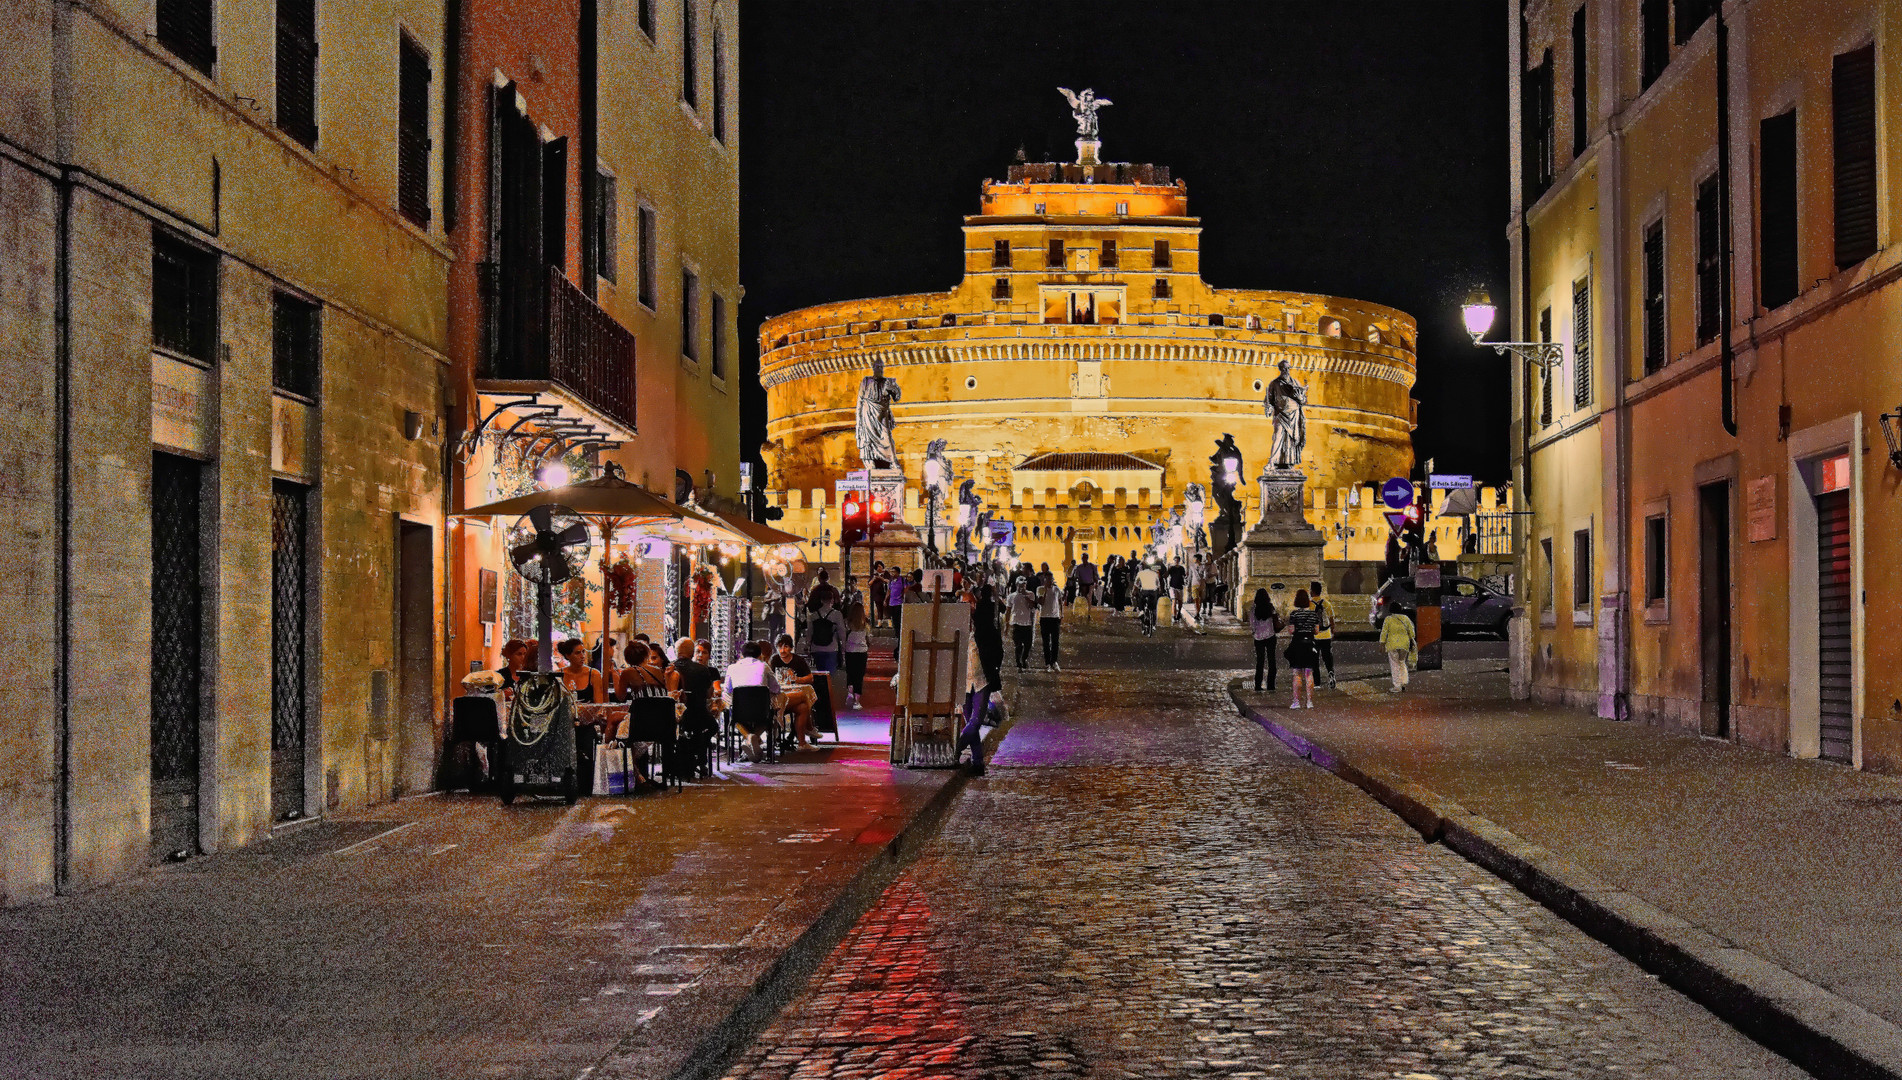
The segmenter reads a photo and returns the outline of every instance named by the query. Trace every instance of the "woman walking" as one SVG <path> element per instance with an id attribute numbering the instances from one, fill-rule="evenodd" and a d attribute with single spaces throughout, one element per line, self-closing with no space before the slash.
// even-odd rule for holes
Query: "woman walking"
<path id="1" fill-rule="evenodd" d="M 869 653 L 869 626 L 863 601 L 854 600 L 847 608 L 845 618 L 847 629 L 843 644 L 843 657 L 848 687 L 848 708 L 856 710 L 861 707 L 864 679 Z"/>
<path id="2" fill-rule="evenodd" d="M 1315 642 L 1315 636 L 1320 624 L 1319 616 L 1312 607 L 1307 589 L 1297 591 L 1288 624 L 1291 631 L 1291 640 L 1285 654 L 1291 670 L 1294 696 L 1289 708 L 1313 708 L 1314 677 L 1319 655 Z"/>
<path id="3" fill-rule="evenodd" d="M 1417 664 L 1418 659 L 1416 631 L 1412 619 L 1395 610 L 1383 620 L 1381 631 L 1382 648 L 1386 651 L 1390 665 L 1391 692 L 1398 693 L 1405 689 L 1409 681 L 1409 664 Z"/>
<path id="4" fill-rule="evenodd" d="M 1277 636 L 1283 622 L 1274 607 L 1269 592 L 1264 588 L 1257 588 L 1250 614 L 1250 622 L 1255 648 L 1255 671 L 1254 688 L 1257 693 L 1264 692 L 1264 667 L 1266 674 L 1265 691 L 1272 692 L 1277 689 L 1277 659 L 1276 654 Z"/>

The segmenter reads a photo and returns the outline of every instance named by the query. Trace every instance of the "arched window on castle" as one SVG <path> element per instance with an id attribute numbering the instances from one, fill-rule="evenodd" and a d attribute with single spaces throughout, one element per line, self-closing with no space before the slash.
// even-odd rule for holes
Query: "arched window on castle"
<path id="1" fill-rule="evenodd" d="M 1320 324 L 1320 333 L 1325 336 L 1339 337 L 1343 335 L 1343 329 L 1340 320 L 1332 318 L 1324 318 Z"/>

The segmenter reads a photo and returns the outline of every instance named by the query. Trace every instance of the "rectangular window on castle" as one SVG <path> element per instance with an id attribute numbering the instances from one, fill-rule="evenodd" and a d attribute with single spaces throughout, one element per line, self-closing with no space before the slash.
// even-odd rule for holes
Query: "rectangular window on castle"
<path id="1" fill-rule="evenodd" d="M 1721 233 L 1719 195 L 1717 179 L 1714 175 L 1697 184 L 1695 210 L 1697 243 L 1696 284 L 1697 306 L 1696 331 L 1697 341 L 1701 344 L 1714 339 L 1721 330 Z"/>
<path id="2" fill-rule="evenodd" d="M 1571 76 L 1572 153 L 1575 158 L 1584 152 L 1587 145 L 1590 126 L 1588 69 L 1587 10 L 1582 4 L 1574 13 L 1571 32 L 1571 49 L 1572 69 Z"/>
<path id="3" fill-rule="evenodd" d="M 1011 265 L 1011 252 L 1009 240 L 996 240 L 993 245 L 992 264 L 993 268 L 1009 269 Z"/>
<path id="4" fill-rule="evenodd" d="M 1835 252 L 1837 269 L 1847 269 L 1875 252 L 1878 231 L 1874 61 L 1873 44 L 1834 58 L 1832 78 L 1834 173 Z"/>
<path id="5" fill-rule="evenodd" d="M 1170 245 L 1167 240 L 1155 240 L 1153 248 L 1152 265 L 1157 269 L 1169 269 L 1172 265 L 1172 259 Z"/>
<path id="6" fill-rule="evenodd" d="M 1592 334 L 1591 283 L 1588 277 L 1575 282 L 1573 294 L 1573 340 L 1574 410 L 1583 410 L 1591 407 L 1593 396 L 1592 373 Z"/>
<path id="7" fill-rule="evenodd" d="M 156 36 L 161 45 L 180 59 L 202 73 L 209 75 L 216 60 L 213 12 L 213 0 L 158 0 L 156 14 Z"/>
<path id="8" fill-rule="evenodd" d="M 710 293 L 710 328 L 709 373 L 712 379 L 725 380 L 725 368 L 724 329 L 726 304 L 724 298 L 717 293 Z"/>
<path id="9" fill-rule="evenodd" d="M 691 360 L 697 360 L 699 356 L 697 336 L 698 329 L 699 287 L 697 275 L 690 270 L 683 268 L 682 275 L 681 330 L 681 355 Z"/>
<path id="10" fill-rule="evenodd" d="M 658 231 L 656 213 L 651 207 L 641 206 L 637 214 L 638 238 L 638 301 L 650 310 L 657 310 L 657 263 Z"/>
<path id="11" fill-rule="evenodd" d="M 314 401 L 318 395 L 320 368 L 320 306 L 281 291 L 273 296 L 273 389 Z"/>
<path id="12" fill-rule="evenodd" d="M 1163 277 L 1154 278 L 1153 299 L 1169 299 L 1172 295 L 1170 279 Z"/>
<path id="13" fill-rule="evenodd" d="M 209 365 L 214 362 L 218 333 L 218 256 L 163 231 L 154 230 L 152 258 L 152 341 L 155 346 Z"/>
<path id="14" fill-rule="evenodd" d="M 1046 257 L 1046 268 L 1057 269 L 1063 268 L 1065 264 L 1065 242 L 1059 238 L 1048 241 Z"/>
<path id="15" fill-rule="evenodd" d="M 1669 13 L 1666 0 L 1642 0 L 1640 17 L 1641 27 L 1641 87 L 1648 88 L 1663 73 L 1669 62 Z"/>
<path id="16" fill-rule="evenodd" d="M 1101 257 L 1101 266 L 1106 269 L 1119 268 L 1119 257 L 1116 240 L 1106 240 L 1102 242 Z"/>
<path id="17" fill-rule="evenodd" d="M 317 139 L 316 110 L 316 80 L 318 51 L 315 16 L 316 0 L 276 0 L 276 123 L 280 130 L 307 147 L 314 145 Z"/>
<path id="18" fill-rule="evenodd" d="M 1646 373 L 1657 372 L 1665 365 L 1666 337 L 1663 222 L 1660 218 L 1645 229 L 1642 252 L 1643 296 L 1643 360 Z"/>
<path id="19" fill-rule="evenodd" d="M 994 281 L 992 297 L 996 300 L 1009 300 L 1012 296 L 1011 278 L 1000 275 Z"/>
<path id="20" fill-rule="evenodd" d="M 1760 301 L 1766 309 L 1775 309 L 1795 298 L 1799 290 L 1798 267 L 1798 223 L 1796 129 L 1796 112 L 1792 110 L 1760 122 L 1760 239 Z"/>
<path id="21" fill-rule="evenodd" d="M 432 143 L 428 135 L 430 70 L 428 59 L 421 48 L 406 35 L 401 35 L 399 42 L 399 65 L 397 155 L 397 207 L 402 216 L 418 226 L 427 226 L 430 218 L 427 175 Z"/>
<path id="22" fill-rule="evenodd" d="M 1542 371 L 1540 424 L 1549 426 L 1553 421 L 1553 385 L 1558 376 L 1557 368 L 1547 368 Z M 1552 312 L 1550 307 L 1542 308 L 1539 318 L 1539 341 L 1548 344 L 1552 339 Z"/>

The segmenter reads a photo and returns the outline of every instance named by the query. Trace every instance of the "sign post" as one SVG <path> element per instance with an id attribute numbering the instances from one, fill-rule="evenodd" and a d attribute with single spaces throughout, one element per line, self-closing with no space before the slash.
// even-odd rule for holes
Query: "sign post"
<path id="1" fill-rule="evenodd" d="M 1419 657 L 1418 670 L 1442 670 L 1441 571 L 1437 564 L 1419 566 L 1414 577 L 1416 600 L 1416 630 Z"/>

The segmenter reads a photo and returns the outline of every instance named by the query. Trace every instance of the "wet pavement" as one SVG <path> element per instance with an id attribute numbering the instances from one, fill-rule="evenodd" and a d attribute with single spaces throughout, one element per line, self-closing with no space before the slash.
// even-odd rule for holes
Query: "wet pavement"
<path id="1" fill-rule="evenodd" d="M 1699 1077 L 1733 1079 L 1804 1075 L 1482 870 L 1420 837 L 1358 790 L 1292 756 L 1253 723 L 1237 717 L 1225 690 L 1249 647 L 1232 636 L 1170 634 L 1132 643 L 1121 629 L 1066 634 L 1065 673 L 1026 675 L 1018 689 L 1019 714 L 986 777 L 964 789 L 937 838 L 848 934 L 803 991 L 728 1072 L 734 1080 L 963 1077 Z"/>

